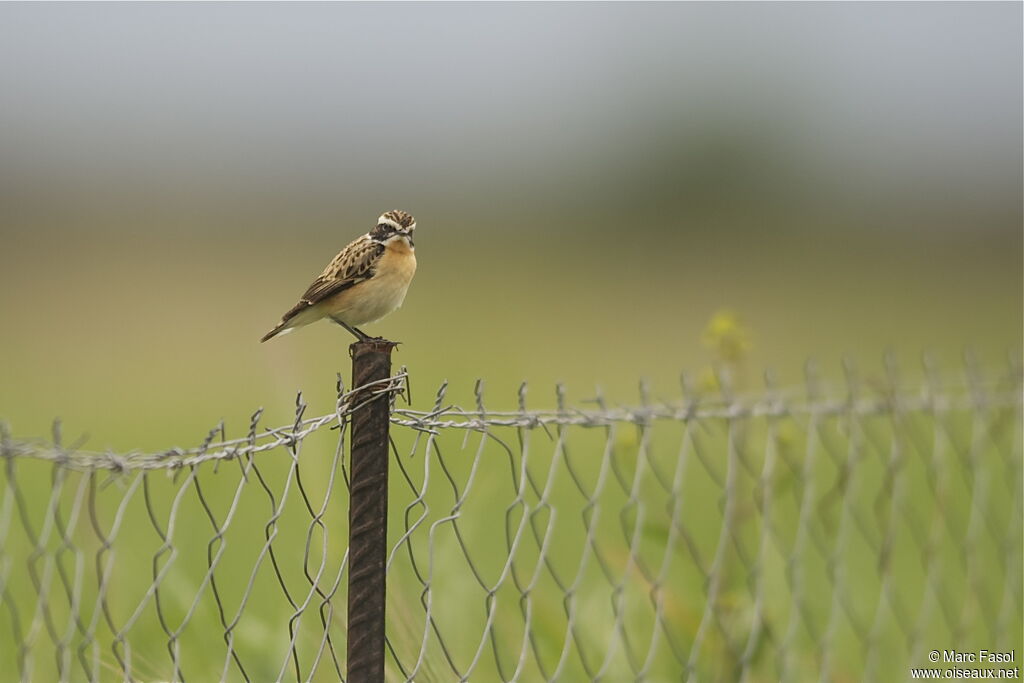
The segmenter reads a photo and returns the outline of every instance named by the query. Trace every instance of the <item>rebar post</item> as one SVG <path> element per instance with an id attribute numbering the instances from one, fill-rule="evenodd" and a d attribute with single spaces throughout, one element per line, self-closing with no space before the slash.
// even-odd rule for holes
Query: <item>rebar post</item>
<path id="1" fill-rule="evenodd" d="M 349 521 L 349 569 L 347 663 L 348 683 L 384 683 L 386 563 L 389 435 L 389 396 L 385 391 L 352 413 Z M 353 389 L 358 389 L 389 378 L 391 370 L 391 353 L 396 343 L 384 340 L 357 341 L 351 345 Z M 366 395 L 356 394 L 353 402 L 358 405 L 368 400 L 374 387 L 369 387 Z"/>

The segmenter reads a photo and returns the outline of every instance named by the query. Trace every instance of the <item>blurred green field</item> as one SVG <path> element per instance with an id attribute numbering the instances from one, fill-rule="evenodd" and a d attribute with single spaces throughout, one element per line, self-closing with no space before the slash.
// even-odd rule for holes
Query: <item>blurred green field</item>
<path id="1" fill-rule="evenodd" d="M 716 357 L 702 342 L 703 329 L 718 310 L 732 309 L 752 335 L 744 384 L 756 390 L 762 369 L 774 369 L 782 386 L 802 383 L 804 362 L 814 357 L 828 376 L 840 376 L 843 356 L 856 358 L 865 372 L 880 372 L 883 352 L 893 350 L 909 377 L 919 374 L 921 352 L 933 351 L 944 365 L 957 369 L 964 349 L 973 348 L 982 362 L 999 365 L 1022 348 L 1021 236 L 1017 234 L 922 233 L 832 229 L 796 230 L 766 222 L 762 229 L 738 228 L 736 222 L 660 225 L 650 236 L 635 218 L 582 216 L 568 229 L 560 216 L 524 216 L 481 229 L 446 215 L 419 215 L 418 272 L 404 307 L 369 331 L 402 341 L 394 362 L 410 367 L 415 403 L 425 402 L 446 378 L 458 403 L 469 400 L 474 379 L 484 378 L 490 403 L 513 406 L 518 383 L 528 380 L 537 406 L 552 405 L 554 383 L 565 382 L 571 397 L 588 398 L 599 385 L 618 402 L 634 402 L 638 380 L 647 379 L 657 395 L 677 397 L 679 372 L 701 375 Z M 53 234 L 12 231 L 0 271 L 0 358 L 4 358 L 0 414 L 16 435 L 46 435 L 52 418 L 62 417 L 68 435 L 88 435 L 91 448 L 152 449 L 192 444 L 220 420 L 243 426 L 256 406 L 265 406 L 270 422 L 288 422 L 296 391 L 302 390 L 315 413 L 331 410 L 336 372 L 348 377 L 347 335 L 333 325 L 318 324 L 262 346 L 258 341 L 334 254 L 358 232 L 350 222 L 325 219 L 296 236 L 257 222 L 250 232 L 176 234 L 174 226 L 137 235 L 115 232 Z"/>
<path id="2" fill-rule="evenodd" d="M 486 406 L 493 410 L 514 410 L 519 383 L 529 381 L 528 406 L 551 408 L 559 381 L 575 405 L 600 388 L 613 404 L 637 404 L 639 379 L 647 379 L 653 400 L 678 400 L 681 371 L 699 388 L 722 352 L 705 344 L 705 328 L 716 312 L 731 308 L 749 334 L 750 347 L 734 367 L 736 390 L 757 393 L 763 386 L 760 370 L 772 367 L 781 386 L 801 385 L 805 361 L 815 357 L 826 380 L 841 379 L 843 357 L 857 358 L 867 388 L 885 383 L 881 355 L 891 348 L 908 383 L 921 375 L 921 351 L 933 352 L 951 383 L 963 374 L 960 355 L 970 347 L 982 366 L 1000 367 L 1021 348 L 1020 236 L 937 234 L 926 242 L 909 233 L 738 230 L 730 223 L 689 236 L 684 224 L 648 239 L 641 222 L 623 231 L 627 218 L 582 220 L 583 229 L 561 230 L 555 217 L 489 226 L 486 230 L 419 215 L 419 271 L 404 308 L 369 330 L 402 341 L 394 362 L 409 366 L 413 407 L 427 409 L 440 382 L 450 381 L 448 401 L 472 407 L 474 379 L 483 377 Z M 996 608 L 1021 547 L 1012 543 L 1019 465 L 1005 421 L 971 463 L 959 456 L 978 432 L 967 416 L 950 422 L 945 436 L 923 416 L 913 430 L 922 441 L 899 473 L 902 507 L 889 509 L 892 427 L 882 419 L 858 425 L 868 437 L 852 481 L 843 474 L 851 427 L 832 422 L 817 437 L 834 448 L 808 481 L 799 467 L 808 434 L 807 422 L 777 425 L 790 441 L 768 434 L 764 423 L 746 429 L 732 466 L 737 479 L 735 536 L 718 552 L 724 512 L 720 480 L 731 453 L 725 424 L 710 424 L 694 434 L 717 476 L 692 459 L 682 473 L 686 494 L 677 513 L 691 524 L 689 546 L 676 539 L 666 554 L 671 498 L 648 471 L 637 478 L 644 519 L 621 487 L 609 486 L 595 501 L 602 514 L 594 526 L 612 572 L 622 574 L 623 626 L 641 643 L 658 630 L 648 610 L 651 587 L 630 563 L 669 564 L 661 600 L 669 634 L 650 665 L 650 680 L 674 680 L 680 664 L 664 650 L 672 639 L 687 653 L 701 621 L 706 585 L 697 567 L 722 552 L 717 618 L 696 664 L 701 680 L 734 680 L 738 674 L 727 653 L 746 643 L 756 580 L 772 625 L 797 624 L 778 658 L 780 632 L 768 633 L 750 667 L 751 680 L 800 679 L 820 667 L 817 638 L 828 632 L 832 681 L 858 678 L 866 665 L 888 681 L 907 663 L 890 644 L 908 638 L 901 623 L 921 624 L 920 643 L 952 643 L 961 613 L 985 635 L 975 609 Z M 347 337 L 339 329 L 322 323 L 262 346 L 256 341 L 353 231 L 330 227 L 297 238 L 266 229 L 215 237 L 92 233 L 88 239 L 16 232 L 0 273 L 4 327 L 0 345 L 4 366 L 0 414 L 16 437 L 46 436 L 53 418 L 62 417 L 65 441 L 123 451 L 195 446 L 223 419 L 229 437 L 243 436 L 254 408 L 265 406 L 264 426 L 290 424 L 298 389 L 316 416 L 333 410 L 336 372 L 348 379 Z M 278 452 L 259 461 L 270 490 L 245 485 L 236 463 L 197 476 L 209 506 L 222 521 L 237 494 L 237 521 L 219 542 L 186 472 L 104 482 L 70 475 L 60 501 L 82 556 L 63 550 L 41 504 L 54 484 L 48 465 L 19 462 L 5 489 L 7 607 L 45 643 L 29 565 L 60 595 L 59 567 L 91 595 L 105 560 L 112 561 L 110 620 L 123 624 L 165 566 L 174 567 L 131 629 L 130 665 L 144 681 L 174 676 L 168 642 L 181 649 L 185 678 L 209 680 L 225 667 L 222 618 L 208 598 L 198 602 L 179 638 L 168 638 L 160 614 L 173 632 L 193 607 L 211 554 L 226 548 L 216 575 L 228 617 L 238 608 L 263 543 L 272 506 L 282 499 L 291 457 Z M 419 651 L 422 585 L 413 577 L 410 561 L 429 568 L 450 655 L 463 668 L 484 648 L 474 681 L 508 676 L 528 648 L 522 680 L 536 680 L 556 666 L 567 635 L 562 589 L 542 570 L 529 601 L 533 641 L 523 641 L 523 595 L 507 579 L 494 595 L 497 660 L 480 638 L 486 626 L 486 591 L 476 584 L 450 526 L 440 525 L 433 541 L 423 535 L 457 503 L 438 472 L 420 505 L 407 509 L 413 492 L 396 474 L 392 482 L 391 539 L 422 513 L 425 522 L 396 557 L 389 604 L 393 643 L 399 654 Z M 502 573 L 508 534 L 529 514 L 514 572 L 528 582 L 546 529 L 555 573 L 570 575 L 586 545 L 585 505 L 547 436 L 537 431 L 529 465 L 488 444 L 472 494 L 461 507 L 460 531 L 479 573 L 490 583 Z M 321 534 L 293 487 L 276 528 L 274 548 L 291 599 L 300 603 L 323 556 L 327 577 L 337 574 L 348 522 L 336 479 Z M 251 680 L 276 679 L 287 654 L 286 625 L 295 610 L 264 558 L 235 636 Z M 585 481 L 594 482 L 607 438 L 627 482 L 642 463 L 672 472 L 683 438 L 679 425 L 663 425 L 646 435 L 570 429 L 565 444 Z M 581 579 L 576 627 L 586 648 L 600 647 L 616 622 L 607 581 L 592 560 Z M 337 469 L 331 433 L 307 441 L 299 473 L 315 510 Z M 779 450 L 771 549 L 758 551 L 764 442 L 774 439 Z M 453 482 L 465 486 L 477 440 L 450 433 L 439 440 Z M 972 482 L 984 471 L 987 529 L 967 561 L 960 554 L 978 498 Z M 295 627 L 300 662 L 309 662 L 322 645 L 314 608 Z M 542 483 L 551 472 L 550 510 L 528 489 L 517 503 L 513 473 L 523 465 Z M 109 529 L 125 502 L 114 552 L 105 552 L 79 497 L 94 496 L 99 529 Z M 417 680 L 449 680 L 446 656 L 432 640 Z M 931 562 L 943 566 L 939 593 L 956 596 L 980 585 L 978 603 L 938 600 L 925 582 Z M 834 560 L 841 562 L 845 612 L 830 620 Z M 926 555 L 921 533 L 940 509 L 948 523 Z M 34 554 L 20 525 L 26 514 L 35 533 L 48 529 L 47 552 Z M 57 674 L 53 659 L 40 647 L 29 658 L 40 680 Z M 610 681 L 631 676 L 629 659 L 621 649 L 607 660 Z M 590 676 L 596 654 L 564 663 L 567 679 Z M 426 455 L 402 456 L 413 481 L 422 481 Z M 104 645 L 102 679 L 119 678 L 115 655 Z M 1020 640 L 1020 613 L 1008 617 L 1010 643 Z M 804 492 L 817 502 L 808 521 L 800 521 Z M 413 434 L 396 434 L 400 454 L 413 449 Z M 936 456 L 949 490 L 935 493 Z M 790 583 L 793 553 L 799 558 L 800 588 Z M 332 680 L 334 668 L 325 659 L 315 679 Z M 891 565 L 880 571 L 882 541 L 891 549 Z M 870 664 L 862 660 L 867 637 L 877 646 Z M 760 575 L 751 571 L 749 557 L 763 551 Z M 334 637 L 343 635 L 343 615 L 332 615 Z M 103 634 L 108 615 L 92 610 Z M 163 552 L 159 529 L 173 540 Z M 176 528 L 164 528 L 172 506 Z M 801 589 L 804 614 L 794 612 Z M 93 642 L 80 655 L 91 662 Z M 241 679 L 229 662 L 228 680 Z"/>

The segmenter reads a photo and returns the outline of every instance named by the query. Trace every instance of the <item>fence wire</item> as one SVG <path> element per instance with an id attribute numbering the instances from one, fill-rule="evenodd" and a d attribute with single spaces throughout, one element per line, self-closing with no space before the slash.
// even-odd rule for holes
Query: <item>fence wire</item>
<path id="1" fill-rule="evenodd" d="M 928 365 L 922 382 L 908 389 L 892 366 L 869 382 L 848 366 L 844 382 L 830 385 L 809 371 L 806 386 L 782 391 L 771 384 L 756 395 L 703 395 L 682 384 L 682 399 L 660 402 L 643 389 L 637 406 L 615 406 L 601 396 L 572 406 L 558 387 L 550 411 L 531 407 L 524 384 L 512 410 L 490 411 L 479 383 L 472 408 L 450 406 L 444 385 L 424 411 L 399 405 L 408 378 L 404 371 L 374 389 L 391 397 L 392 442 L 387 593 L 388 679 L 417 681 L 666 680 L 712 681 L 903 680 L 935 650 L 1009 650 L 1022 641 L 1022 384 L 1019 366 L 986 376 L 972 364 L 954 376 Z M 291 425 L 264 429 L 258 410 L 240 439 L 219 424 L 195 446 L 154 453 L 94 453 L 63 441 L 58 427 L 49 441 L 15 439 L 4 430 L 0 446 L 0 658 L 9 677 L 24 680 L 344 680 L 347 564 L 347 424 L 371 397 L 346 392 L 339 379 L 335 411 L 309 419 L 300 394 Z"/>

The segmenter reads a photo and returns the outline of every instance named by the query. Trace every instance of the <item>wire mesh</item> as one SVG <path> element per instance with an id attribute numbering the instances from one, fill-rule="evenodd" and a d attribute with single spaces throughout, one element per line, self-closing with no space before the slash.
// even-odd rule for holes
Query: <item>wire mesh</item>
<path id="1" fill-rule="evenodd" d="M 1009 650 L 1022 639 L 1022 476 L 1021 373 L 1018 365 L 987 376 L 970 363 L 956 378 L 927 364 L 923 381 L 908 387 L 894 366 L 866 380 L 850 365 L 841 384 L 828 383 L 809 370 L 804 387 L 782 390 L 769 381 L 757 395 L 703 394 L 682 383 L 682 399 L 658 401 L 643 387 L 638 405 L 617 407 L 601 396 L 573 405 L 559 386 L 550 411 L 532 408 L 524 384 L 512 410 L 490 411 L 479 383 L 472 408 L 450 406 L 444 385 L 426 410 L 398 404 L 408 376 L 403 370 L 374 389 L 390 396 L 393 462 L 390 486 L 386 671 L 389 680 L 618 680 L 771 681 L 904 679 L 934 648 Z M 58 427 L 49 441 L 16 440 L 4 431 L 0 450 L 0 662 L 21 680 L 342 680 L 345 670 L 347 547 L 347 426 L 358 406 L 340 383 L 334 412 L 309 419 L 300 394 L 291 425 L 263 429 L 258 410 L 240 439 L 218 424 L 197 446 L 156 453 L 94 453 L 63 441 Z"/>

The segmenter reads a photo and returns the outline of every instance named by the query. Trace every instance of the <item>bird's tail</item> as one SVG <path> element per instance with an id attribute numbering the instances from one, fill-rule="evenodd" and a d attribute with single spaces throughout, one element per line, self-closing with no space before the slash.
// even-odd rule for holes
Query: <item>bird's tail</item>
<path id="1" fill-rule="evenodd" d="M 292 331 L 294 328 L 290 326 L 290 321 L 282 321 L 265 335 L 261 338 L 260 342 L 262 343 L 267 341 L 280 334 L 285 334 Z"/>
<path id="2" fill-rule="evenodd" d="M 303 300 L 284 315 L 280 323 L 267 333 L 260 341 L 265 342 L 278 335 L 287 333 L 293 330 L 304 326 L 316 321 L 324 315 L 317 306 L 312 306 L 307 302 Z"/>

